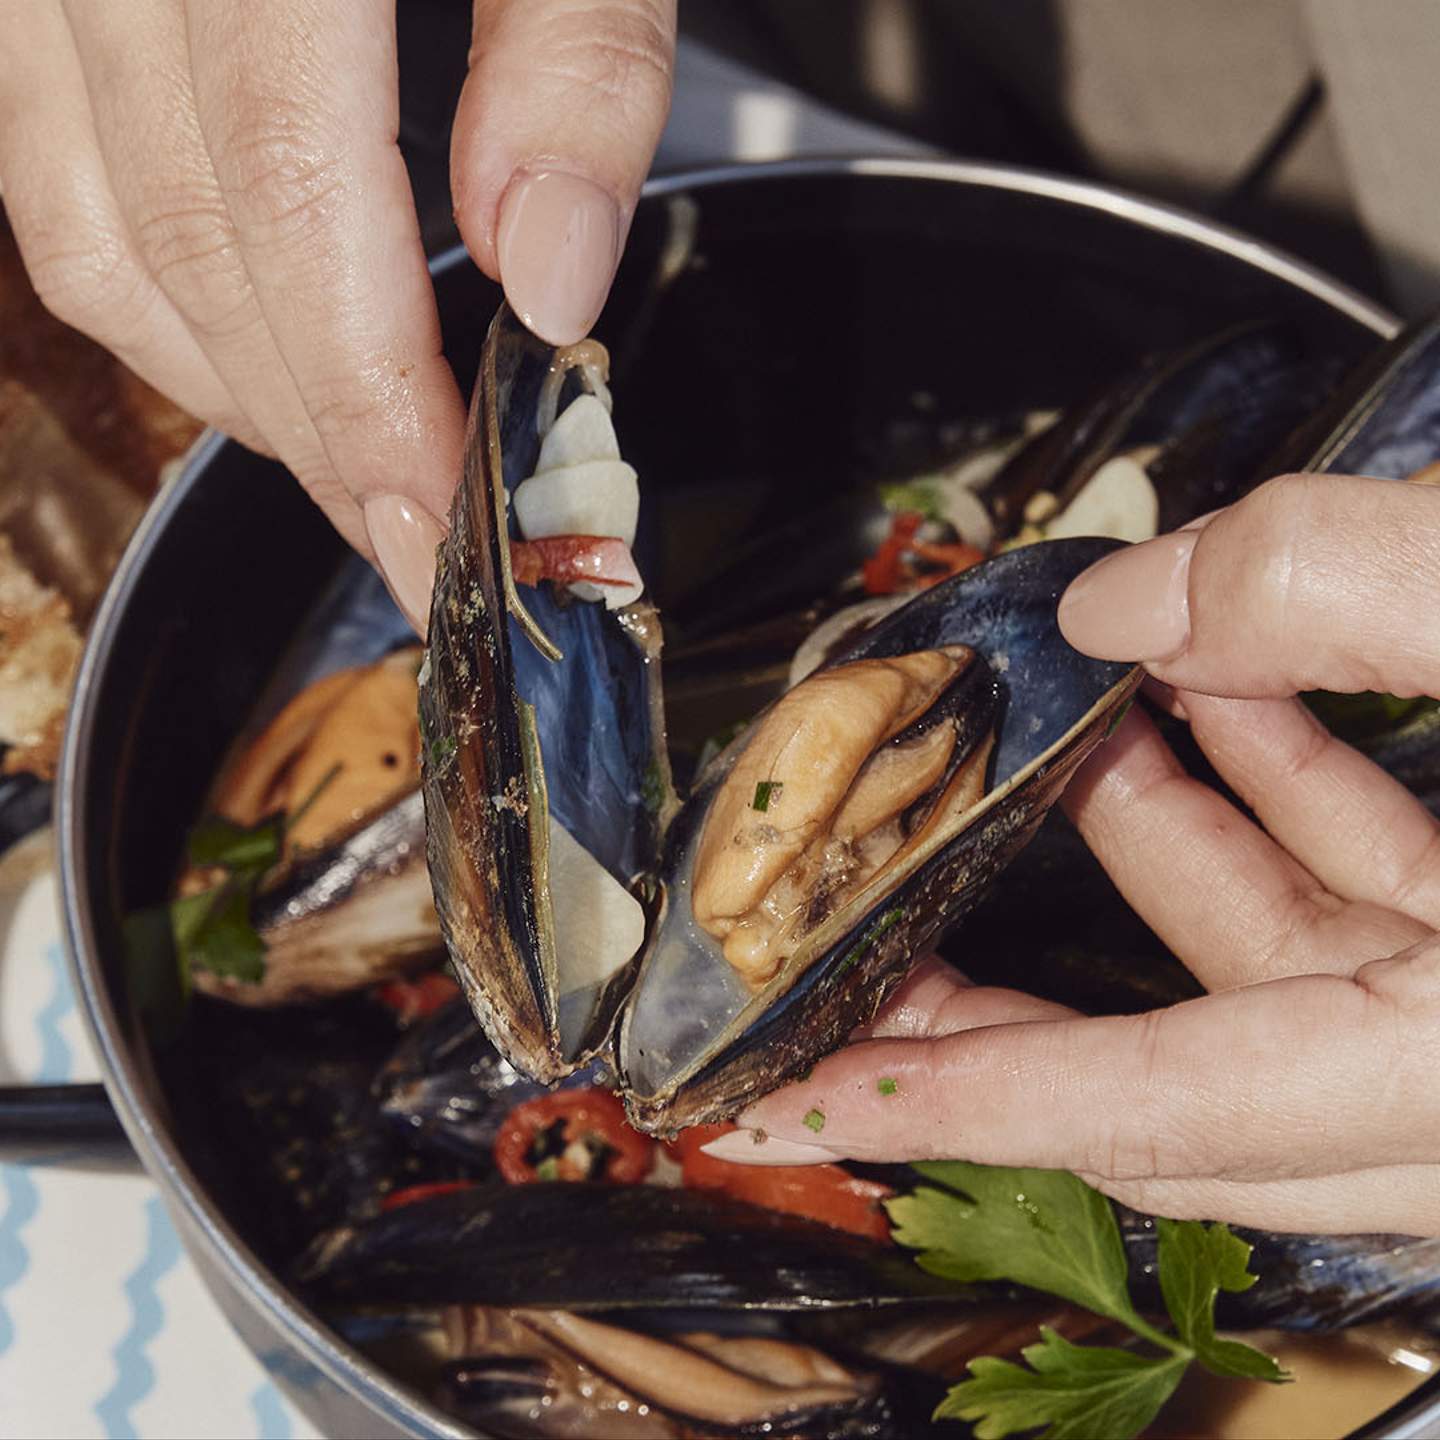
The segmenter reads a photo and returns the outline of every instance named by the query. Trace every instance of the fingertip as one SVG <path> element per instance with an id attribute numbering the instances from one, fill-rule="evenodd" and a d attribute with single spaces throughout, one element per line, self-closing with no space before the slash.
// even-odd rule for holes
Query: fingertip
<path id="1" fill-rule="evenodd" d="M 392 494 L 373 497 L 365 502 L 363 510 L 365 527 L 377 566 L 395 601 L 420 637 L 426 636 L 436 561 L 436 549 L 445 536 L 444 526 L 411 498 Z"/>
<path id="2" fill-rule="evenodd" d="M 623 229 L 620 205 L 607 190 L 586 177 L 556 169 L 517 171 L 501 199 L 496 230 L 496 259 L 508 302 L 527 328 L 552 345 L 571 345 L 587 336 L 605 304 L 619 259 Z"/>
<path id="3" fill-rule="evenodd" d="M 1169 660 L 1183 652 L 1189 639 L 1188 573 L 1199 530 L 1167 535 L 1127 547 L 1104 557 L 1069 584 L 1061 598 L 1057 618 L 1063 638 L 1077 651 L 1103 660 L 1149 662 Z"/>

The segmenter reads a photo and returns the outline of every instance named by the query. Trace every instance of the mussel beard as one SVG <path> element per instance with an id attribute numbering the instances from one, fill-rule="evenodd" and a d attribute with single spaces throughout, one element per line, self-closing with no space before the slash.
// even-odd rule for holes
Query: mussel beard
<path id="1" fill-rule="evenodd" d="M 696 921 L 721 946 L 726 959 L 753 992 L 773 979 L 797 945 L 836 911 L 878 884 L 940 825 L 978 803 L 984 795 L 996 713 L 995 686 L 987 666 L 968 646 L 953 645 L 885 659 L 864 660 L 818 672 L 791 690 L 766 716 L 717 791 L 706 818 L 694 869 L 693 902 Z"/>

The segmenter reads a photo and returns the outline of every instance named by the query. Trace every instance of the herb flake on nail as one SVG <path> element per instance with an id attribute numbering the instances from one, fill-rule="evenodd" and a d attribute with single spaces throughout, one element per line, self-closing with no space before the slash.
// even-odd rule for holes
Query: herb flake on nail
<path id="1" fill-rule="evenodd" d="M 826 1117 L 819 1109 L 811 1108 L 803 1118 L 804 1125 L 818 1135 L 823 1129 L 826 1122 Z"/>

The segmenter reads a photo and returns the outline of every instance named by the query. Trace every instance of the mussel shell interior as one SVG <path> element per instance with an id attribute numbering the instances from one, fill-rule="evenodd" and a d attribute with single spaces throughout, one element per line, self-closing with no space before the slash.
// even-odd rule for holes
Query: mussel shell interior
<path id="1" fill-rule="evenodd" d="M 653 748 L 641 653 L 610 613 L 600 605 L 573 601 L 548 584 L 508 594 L 507 652 L 517 700 L 535 712 L 550 813 L 624 885 L 653 861 L 654 836 L 645 805 L 645 778 Z M 506 307 L 494 321 L 495 384 L 493 397 L 505 491 L 510 495 L 535 469 L 541 441 L 537 428 L 542 389 L 551 378 L 557 354 L 520 324 Z M 542 654 L 517 615 L 518 604 L 561 654 L 559 661 Z M 559 411 L 585 390 L 579 369 L 571 369 L 560 384 Z M 512 513 L 507 514 L 507 535 L 521 538 Z"/>
<path id="2" fill-rule="evenodd" d="M 953 870 L 957 898 L 971 904 L 1017 846 L 997 846 L 992 824 L 1006 830 L 1037 826 L 1054 795 L 1050 787 L 1027 784 L 1087 738 L 1094 738 L 1097 718 L 1122 706 L 1138 682 L 1134 666 L 1083 657 L 1065 642 L 1055 617 L 1058 600 L 1069 581 L 1118 545 L 1110 540 L 1077 539 L 1045 543 L 1012 551 L 928 591 L 875 627 L 829 665 L 962 643 L 975 649 L 999 676 L 1001 707 L 991 785 L 984 799 L 876 893 L 867 892 L 832 916 L 771 983 L 754 995 L 691 917 L 688 894 L 695 844 L 705 809 L 726 767 L 723 761 L 677 818 L 667 844 L 664 911 L 622 1016 L 618 1065 L 642 1122 L 661 1127 L 700 1118 L 673 1096 L 702 1067 L 738 1066 L 733 1080 L 719 1082 L 722 1092 L 753 1090 L 755 1080 L 740 1073 L 767 1064 L 796 1070 L 834 1044 L 833 1026 L 816 1025 L 811 1012 L 832 971 L 857 964 L 856 947 L 894 911 L 900 891 L 912 879 L 923 892 L 924 870 Z M 763 1033 L 772 1049 L 768 1063 L 755 1045 Z M 707 1110 L 723 1110 L 726 1102 L 714 1097 L 703 1102 Z M 743 735 L 727 753 L 730 764 L 745 742 Z M 925 917 L 913 917 L 919 934 Z"/>
<path id="3" fill-rule="evenodd" d="M 534 338 L 503 305 L 488 335 L 467 438 L 466 471 L 439 561 L 421 698 L 424 785 L 427 797 L 428 847 L 437 906 L 453 955 L 475 959 L 460 966 L 472 1003 L 508 1057 L 539 1078 L 554 1079 L 602 1040 L 613 1012 L 613 986 L 572 978 L 550 932 L 546 874 L 551 816 L 623 886 L 652 864 L 656 820 L 646 794 L 654 750 L 644 654 L 604 606 L 572 602 L 542 586 L 518 594 L 510 576 L 508 540 L 517 536 L 506 495 L 533 471 L 539 452 L 541 394 L 556 372 L 556 351 Z M 581 391 L 581 375 L 572 369 L 560 384 L 560 410 Z"/>

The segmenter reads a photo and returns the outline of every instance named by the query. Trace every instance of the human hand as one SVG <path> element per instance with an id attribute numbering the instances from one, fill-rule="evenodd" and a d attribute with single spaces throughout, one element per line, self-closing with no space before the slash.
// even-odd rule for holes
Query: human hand
<path id="1" fill-rule="evenodd" d="M 740 1117 L 775 1138 L 759 1146 L 742 1133 L 708 1147 L 730 1159 L 762 1163 L 935 1158 L 1072 1170 L 1117 1199 L 1150 1213 L 1308 1232 L 1440 1232 L 1440 1107 L 1433 1098 L 1440 1015 L 1440 825 L 1406 789 L 1325 731 L 1295 696 L 1306 688 L 1440 695 L 1440 490 L 1390 481 L 1304 475 L 1277 480 L 1195 527 L 1107 557 L 1069 588 L 1059 615 L 1075 647 L 1104 658 L 1143 659 L 1215 767 L 1260 823 L 1187 774 L 1138 708 L 1082 767 L 1065 798 L 1066 809 L 1126 898 L 1211 992 L 1203 998 L 1138 1016 L 1090 1018 L 1012 990 L 972 987 L 938 960 L 921 966 L 851 1048 L 818 1065 L 808 1080 L 767 1097 Z"/>
<path id="2" fill-rule="evenodd" d="M 437 545 L 460 466 L 464 408 L 446 360 L 409 183 L 399 150 L 394 0 L 0 0 L 0 192 L 32 280 L 48 309 L 106 347 L 189 412 L 288 465 L 348 541 L 379 564 L 406 615 L 423 631 Z M 503 282 L 513 307 L 544 339 L 563 344 L 583 337 L 602 306 L 668 105 L 675 0 L 475 0 L 472 53 L 452 140 L 452 187 L 460 230 L 478 265 Z"/>

